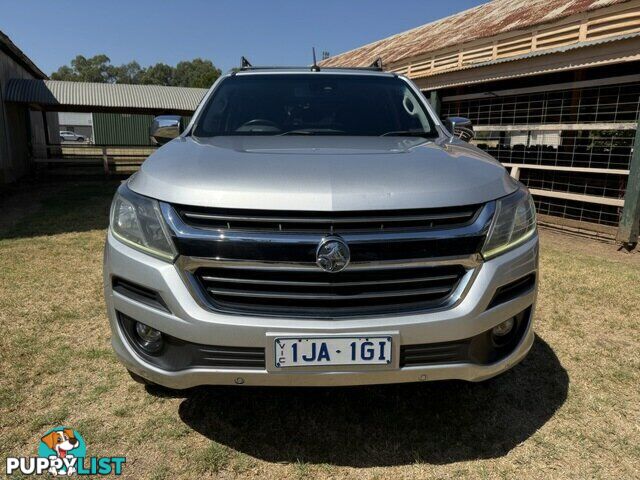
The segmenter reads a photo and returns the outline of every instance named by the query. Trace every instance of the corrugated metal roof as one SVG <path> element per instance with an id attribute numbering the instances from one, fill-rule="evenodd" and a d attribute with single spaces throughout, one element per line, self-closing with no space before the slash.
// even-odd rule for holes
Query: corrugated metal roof
<path id="1" fill-rule="evenodd" d="M 66 81 L 13 79 L 8 82 L 5 97 L 6 101 L 13 102 L 37 104 L 51 110 L 63 107 L 68 110 L 73 107 L 83 107 L 78 110 L 86 110 L 92 108 L 99 110 L 112 110 L 133 111 L 137 110 L 150 111 L 172 111 L 193 112 L 207 91 L 206 89 L 148 85 L 110 84 Z"/>
<path id="2" fill-rule="evenodd" d="M 467 42 L 490 37 L 507 32 L 555 21 L 575 14 L 598 9 L 616 4 L 628 2 L 630 0 L 495 0 L 479 6 L 372 43 L 330 58 L 320 63 L 325 66 L 366 66 L 379 57 L 386 63 L 391 63 Z"/>

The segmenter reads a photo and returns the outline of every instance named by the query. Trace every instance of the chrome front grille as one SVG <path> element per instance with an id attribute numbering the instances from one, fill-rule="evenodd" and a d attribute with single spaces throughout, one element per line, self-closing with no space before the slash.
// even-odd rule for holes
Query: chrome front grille
<path id="1" fill-rule="evenodd" d="M 399 268 L 376 270 L 347 270 L 337 273 L 328 273 L 317 269 L 287 270 L 277 269 L 199 268 L 195 271 L 194 276 L 200 287 L 212 304 L 218 309 L 251 313 L 268 313 L 276 315 L 310 315 L 322 317 L 366 313 L 380 313 L 422 309 L 442 305 L 456 288 L 467 270 L 460 265 L 414 268 Z"/>
<path id="2" fill-rule="evenodd" d="M 453 207 L 434 209 L 412 209 L 392 211 L 348 212 L 305 212 L 213 209 L 209 208 L 185 206 L 175 206 L 177 213 L 186 224 L 198 228 L 226 230 L 268 231 L 275 232 L 319 232 L 327 234 L 339 232 L 385 231 L 417 229 L 427 229 L 458 226 L 467 224 L 472 221 L 479 209 L 478 204 L 473 206 Z"/>
<path id="3" fill-rule="evenodd" d="M 285 212 L 213 209 L 161 204 L 162 212 L 173 233 L 173 238 L 180 255 L 177 265 L 197 300 L 206 308 L 236 314 L 294 317 L 325 318 L 421 311 L 453 305 L 480 262 L 479 253 L 495 210 L 494 201 L 481 206 L 376 212 Z M 343 272 L 324 272 L 316 263 L 317 246 L 329 235 L 338 236 L 349 246 L 351 261 Z"/>

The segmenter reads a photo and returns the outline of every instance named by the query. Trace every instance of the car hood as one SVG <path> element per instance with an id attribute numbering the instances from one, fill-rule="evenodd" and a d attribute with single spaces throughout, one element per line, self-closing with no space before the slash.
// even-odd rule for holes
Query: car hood
<path id="1" fill-rule="evenodd" d="M 149 157 L 129 182 L 129 187 L 137 193 L 172 203 L 212 207 L 254 209 L 328 211 L 404 209 L 452 206 L 482 203 L 509 194 L 518 187 L 499 163 L 478 149 L 463 142 L 435 142 L 420 138 L 388 137 L 231 136 L 227 137 L 202 138 L 186 137 L 173 140 Z"/>

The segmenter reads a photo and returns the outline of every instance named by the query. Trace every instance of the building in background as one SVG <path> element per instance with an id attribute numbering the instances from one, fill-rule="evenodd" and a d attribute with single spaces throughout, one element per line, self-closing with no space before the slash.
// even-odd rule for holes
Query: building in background
<path id="1" fill-rule="evenodd" d="M 155 115 L 112 113 L 92 113 L 94 128 L 94 140 L 97 145 L 110 145 L 147 146 L 154 145 L 149 136 L 149 130 Z M 182 115 L 182 120 L 183 128 L 189 123 L 191 116 Z"/>
<path id="2" fill-rule="evenodd" d="M 154 145 L 149 136 L 149 130 L 155 115 L 123 113 L 94 113 L 72 112 L 58 112 L 60 131 L 69 131 L 84 137 L 88 143 L 99 145 L 118 146 L 141 146 Z M 190 116 L 181 116 L 184 127 L 188 124 L 191 118 Z"/>
<path id="3" fill-rule="evenodd" d="M 85 138 L 87 142 L 94 143 L 93 132 L 93 116 L 91 113 L 73 112 L 58 112 L 59 127 L 60 131 L 70 131 Z"/>
<path id="4" fill-rule="evenodd" d="M 8 82 L 13 79 L 46 79 L 47 77 L 7 36 L 0 32 L 0 184 L 11 182 L 28 172 L 32 166 L 33 151 L 37 154 L 46 155 L 46 145 L 50 138 L 57 138 L 59 134 L 57 115 L 44 113 L 30 110 L 27 105 L 17 105 L 6 101 L 5 94 Z"/>
<path id="5" fill-rule="evenodd" d="M 634 151 L 640 104 L 640 0 L 495 0 L 483 5 L 329 58 L 320 64 L 326 66 L 367 66 L 380 57 L 386 69 L 407 75 L 423 90 L 441 116 L 463 116 L 473 120 L 476 133 L 475 143 L 501 161 L 511 172 L 531 189 L 542 221 L 567 228 L 612 235 L 623 230 L 637 239 L 640 184 L 627 186 L 627 181 L 640 175 L 628 175 L 633 168 L 640 169 L 640 154 Z"/>
<path id="6" fill-rule="evenodd" d="M 138 166 L 153 149 L 149 134 L 149 128 L 154 116 L 162 114 L 180 115 L 185 126 L 206 93 L 207 89 L 150 85 L 111 84 L 80 82 L 52 81 L 0 31 L 0 184 L 12 182 L 34 170 L 36 165 L 53 168 L 57 165 L 74 168 L 97 163 L 106 174 L 114 163 L 129 163 L 128 157 L 135 157 L 134 164 Z M 85 141 L 72 141 L 74 134 L 67 134 L 68 140 L 61 145 L 61 131 L 72 132 L 83 137 Z M 131 147 L 129 151 L 117 147 Z"/>

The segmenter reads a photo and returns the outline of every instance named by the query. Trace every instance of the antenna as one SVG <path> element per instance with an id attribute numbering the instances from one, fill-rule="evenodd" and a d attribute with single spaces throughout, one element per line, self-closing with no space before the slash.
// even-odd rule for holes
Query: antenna
<path id="1" fill-rule="evenodd" d="M 320 71 L 320 67 L 317 65 L 316 56 L 315 47 L 312 47 L 313 63 L 312 68 L 311 66 L 311 71 L 318 72 Z"/>
<path id="2" fill-rule="evenodd" d="M 241 69 L 249 68 L 253 66 L 245 56 L 242 56 L 241 59 Z"/>

